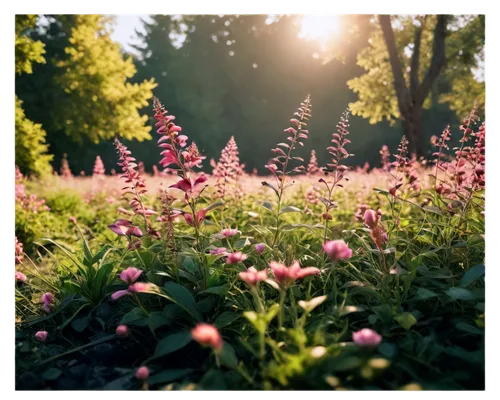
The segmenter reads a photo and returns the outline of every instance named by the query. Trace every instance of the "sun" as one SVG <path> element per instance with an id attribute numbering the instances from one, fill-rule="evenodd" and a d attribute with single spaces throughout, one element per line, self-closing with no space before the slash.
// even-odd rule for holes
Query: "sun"
<path id="1" fill-rule="evenodd" d="M 339 23 L 339 17 L 335 15 L 329 15 L 325 16 L 317 15 L 304 15 L 300 22 L 300 28 L 299 37 L 306 39 L 318 40 L 323 46 L 329 38 L 339 33 L 340 24 Z"/>

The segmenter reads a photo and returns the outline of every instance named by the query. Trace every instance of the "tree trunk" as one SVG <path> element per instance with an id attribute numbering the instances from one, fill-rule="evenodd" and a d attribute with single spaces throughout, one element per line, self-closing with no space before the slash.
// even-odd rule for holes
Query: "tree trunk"
<path id="1" fill-rule="evenodd" d="M 411 105 L 410 108 L 410 114 L 402 117 L 403 132 L 409 142 L 408 149 L 410 155 L 415 155 L 417 158 L 424 155 L 423 153 L 422 138 L 422 129 L 421 125 L 422 117 L 422 107 L 418 105 Z"/>

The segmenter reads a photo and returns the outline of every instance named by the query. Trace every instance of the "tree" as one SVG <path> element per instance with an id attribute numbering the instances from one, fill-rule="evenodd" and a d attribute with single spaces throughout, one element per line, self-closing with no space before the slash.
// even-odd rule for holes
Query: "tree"
<path id="1" fill-rule="evenodd" d="M 15 99 L 15 158 L 16 164 L 24 174 L 30 173 L 41 176 L 51 173 L 51 169 L 50 162 L 53 157 L 47 154 L 48 147 L 45 142 L 45 138 L 46 134 L 41 125 L 35 123 L 27 118 L 22 107 L 22 102 L 16 94 Z M 15 25 L 15 70 L 17 75 L 26 74 L 31 74 L 33 69 L 33 63 L 45 63 L 44 54 L 44 45 L 39 41 L 34 41 L 26 36 L 26 32 L 34 27 L 36 23 L 37 17 L 33 15 L 17 15 Z"/>
<path id="2" fill-rule="evenodd" d="M 358 64 L 367 71 L 364 75 L 348 81 L 348 86 L 358 94 L 358 100 L 350 105 L 354 115 L 359 115 L 370 119 L 370 124 L 386 119 L 391 122 L 401 118 L 404 133 L 410 141 L 410 151 L 423 156 L 422 135 L 422 113 L 424 108 L 429 108 L 432 104 L 431 98 L 434 91 L 438 91 L 439 78 L 442 77 L 451 93 L 442 95 L 441 101 L 447 101 L 454 110 L 461 111 L 460 103 L 468 97 L 469 109 L 474 101 L 467 93 L 460 93 L 453 89 L 466 84 L 473 85 L 477 94 L 485 86 L 474 80 L 472 69 L 477 67 L 480 60 L 477 56 L 481 54 L 484 47 L 484 16 L 395 16 L 381 15 L 372 23 L 377 26 L 370 38 L 369 45 L 358 54 Z"/>
<path id="3" fill-rule="evenodd" d="M 56 155 L 56 159 L 61 160 L 64 153 L 69 153 L 71 161 L 80 159 L 89 149 L 89 145 L 118 136 L 123 138 L 140 140 L 151 139 L 151 127 L 146 116 L 141 116 L 138 110 L 147 105 L 152 96 L 152 90 L 156 85 L 151 78 L 134 84 L 131 80 L 137 72 L 131 57 L 122 55 L 119 44 L 114 42 L 111 38 L 113 20 L 109 17 L 98 15 L 46 15 L 36 29 L 29 31 L 29 37 L 33 40 L 42 41 L 45 45 L 47 63 L 33 66 L 33 75 L 23 75 L 16 79 L 17 92 L 23 100 L 27 116 L 42 124 L 47 131 L 51 151 Z M 95 159 L 95 153 L 88 156 Z M 74 151 L 80 152 L 76 157 Z"/>

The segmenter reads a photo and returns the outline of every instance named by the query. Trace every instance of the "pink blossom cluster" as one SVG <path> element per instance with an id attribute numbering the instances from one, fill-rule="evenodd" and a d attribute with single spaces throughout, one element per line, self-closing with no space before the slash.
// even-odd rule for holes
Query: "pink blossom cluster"
<path id="1" fill-rule="evenodd" d="M 316 152 L 315 150 L 311 150 L 310 159 L 306 169 L 306 172 L 308 176 L 313 176 L 319 173 L 320 171 L 317 158 L 316 156 Z"/>
<path id="2" fill-rule="evenodd" d="M 50 313 L 53 307 L 54 296 L 49 291 L 42 296 L 42 300 L 44 304 L 43 309 L 48 313 Z"/>
<path id="3" fill-rule="evenodd" d="M 104 176 L 105 174 L 105 168 L 102 160 L 100 156 L 98 155 L 97 154 L 95 161 L 93 169 L 93 176 L 97 177 Z"/>
<path id="4" fill-rule="evenodd" d="M 34 194 L 30 194 L 26 193 L 25 187 L 23 183 L 24 178 L 18 167 L 16 165 L 15 174 L 15 198 L 16 204 L 19 204 L 23 210 L 36 214 L 40 211 L 50 211 L 49 207 L 45 205 L 45 199 L 40 199 Z"/>
<path id="5" fill-rule="evenodd" d="M 70 169 L 68 161 L 66 156 L 62 159 L 61 163 L 60 174 L 61 175 L 63 179 L 68 179 L 73 177 L 72 173 Z"/>
<path id="6" fill-rule="evenodd" d="M 15 263 L 16 265 L 21 264 L 24 258 L 23 245 L 23 243 L 19 242 L 16 235 L 15 240 Z"/>
<path id="7" fill-rule="evenodd" d="M 237 145 L 233 135 L 230 139 L 222 151 L 218 162 L 212 164 L 213 168 L 212 175 L 216 178 L 216 182 L 215 186 L 217 190 L 217 197 L 223 199 L 225 198 L 228 193 L 231 198 L 237 198 L 241 197 L 243 193 L 241 187 L 238 182 L 238 178 L 242 176 L 244 172 L 244 165 L 240 164 L 239 153 Z"/>

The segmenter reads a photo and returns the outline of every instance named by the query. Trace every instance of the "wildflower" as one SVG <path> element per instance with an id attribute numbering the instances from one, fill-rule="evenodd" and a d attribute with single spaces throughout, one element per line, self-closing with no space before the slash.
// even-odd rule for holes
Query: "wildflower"
<path id="1" fill-rule="evenodd" d="M 363 219 L 366 226 L 372 229 L 375 228 L 379 221 L 380 217 L 374 210 L 369 209 L 365 211 L 364 217 Z"/>
<path id="2" fill-rule="evenodd" d="M 275 278 L 279 285 L 286 288 L 292 285 L 297 279 L 301 279 L 307 276 L 312 275 L 316 275 L 320 274 L 320 270 L 315 267 L 311 267 L 301 268 L 299 262 L 295 261 L 290 267 L 287 267 L 283 264 L 273 261 L 269 263 L 269 265 L 273 273 Z"/>
<path id="3" fill-rule="evenodd" d="M 142 272 L 143 271 L 133 267 L 130 267 L 125 270 L 121 272 L 120 277 L 121 280 L 126 283 L 131 284 L 135 282 L 139 277 L 142 273 Z"/>
<path id="4" fill-rule="evenodd" d="M 311 150 L 310 160 L 307 166 L 307 170 L 306 168 L 307 174 L 308 176 L 315 175 L 320 171 L 320 168 L 319 168 L 315 150 Z"/>
<path id="5" fill-rule="evenodd" d="M 48 336 L 48 332 L 46 331 L 37 331 L 35 335 L 35 339 L 41 342 L 45 342 Z"/>
<path id="6" fill-rule="evenodd" d="M 228 238 L 236 235 L 241 232 L 235 229 L 223 229 L 220 233 L 226 238 Z"/>
<path id="7" fill-rule="evenodd" d="M 241 196 L 242 190 L 236 179 L 244 174 L 243 170 L 244 166 L 240 164 L 238 148 L 233 136 L 232 136 L 222 151 L 219 161 L 217 163 L 213 162 L 213 168 L 212 176 L 216 178 L 216 182 L 215 186 L 217 190 L 216 197 L 219 198 L 224 199 L 229 191 L 229 193 L 232 198 L 237 198 Z"/>
<path id="8" fill-rule="evenodd" d="M 77 223 L 77 221 L 75 217 L 74 216 L 70 216 L 69 219 L 69 221 L 76 225 Z"/>
<path id="9" fill-rule="evenodd" d="M 27 277 L 22 273 L 18 271 L 15 271 L 15 278 L 16 282 L 20 282 L 24 283 L 27 279 Z"/>
<path id="10" fill-rule="evenodd" d="M 147 380 L 150 374 L 149 368 L 147 366 L 143 366 L 139 368 L 138 369 L 135 374 L 135 377 L 140 380 L 145 381 Z"/>
<path id="11" fill-rule="evenodd" d="M 262 254 L 264 252 L 266 245 L 264 243 L 260 243 L 255 245 L 255 249 L 258 254 Z"/>
<path id="12" fill-rule="evenodd" d="M 383 338 L 376 332 L 368 328 L 364 328 L 356 332 L 353 332 L 352 337 L 355 344 L 362 347 L 375 347 L 379 345 Z"/>
<path id="13" fill-rule="evenodd" d="M 191 330 L 191 334 L 194 340 L 203 346 L 207 346 L 219 352 L 222 349 L 223 345 L 222 337 L 216 327 L 212 325 L 204 323 L 201 323 Z"/>
<path id="14" fill-rule="evenodd" d="M 228 254 L 226 261 L 227 264 L 236 264 L 247 259 L 247 255 L 246 255 L 241 252 L 234 252 Z"/>
<path id="15" fill-rule="evenodd" d="M 157 286 L 151 283 L 149 283 L 137 282 L 129 286 L 128 291 L 132 293 L 138 293 L 150 291 L 156 287 Z"/>
<path id="16" fill-rule="evenodd" d="M 100 156 L 98 154 L 97 156 L 94 165 L 93 172 L 93 176 L 104 176 L 105 172 L 105 170 L 104 165 Z"/>
<path id="17" fill-rule="evenodd" d="M 116 332 L 117 336 L 122 337 L 128 337 L 129 333 L 128 328 L 127 326 L 122 324 L 123 325 L 119 325 L 116 329 Z"/>
<path id="18" fill-rule="evenodd" d="M 15 263 L 16 265 L 21 264 L 24 258 L 23 248 L 23 244 L 22 243 L 18 241 L 17 237 L 15 237 Z"/>
<path id="19" fill-rule="evenodd" d="M 345 261 L 351 258 L 352 254 L 352 250 L 348 246 L 343 240 L 335 240 L 333 241 L 328 241 L 323 244 L 323 249 L 328 256 L 329 256 L 332 261 L 336 261 L 341 260 Z"/>
<path id="20" fill-rule="evenodd" d="M 122 219 L 118 219 L 115 223 L 108 226 L 113 232 L 120 236 L 131 236 L 142 237 L 143 235 L 142 231 L 137 227 L 133 225 L 130 221 Z"/>
<path id="21" fill-rule="evenodd" d="M 267 270 L 265 270 L 259 271 L 254 268 L 256 267 L 250 267 L 247 271 L 241 272 L 239 273 L 239 277 L 250 286 L 255 286 L 258 282 L 266 280 L 268 276 Z"/>
<path id="22" fill-rule="evenodd" d="M 115 292 L 111 295 L 111 299 L 113 300 L 116 300 L 122 297 L 130 294 L 131 293 L 127 290 L 120 290 Z"/>
<path id="23" fill-rule="evenodd" d="M 224 247 L 219 247 L 221 248 L 217 248 L 209 250 L 209 253 L 213 255 L 227 255 L 227 249 Z"/>
<path id="24" fill-rule="evenodd" d="M 205 209 L 200 209 L 196 214 L 196 222 L 198 226 L 203 222 L 206 217 L 207 210 Z M 186 221 L 189 225 L 194 227 L 194 223 L 192 214 L 188 213 L 184 213 L 183 215 Z"/>
<path id="25" fill-rule="evenodd" d="M 61 164 L 60 172 L 61 176 L 65 179 L 72 178 L 72 173 L 69 166 L 66 153 L 65 155 L 64 153 L 64 158 L 62 159 Z"/>

